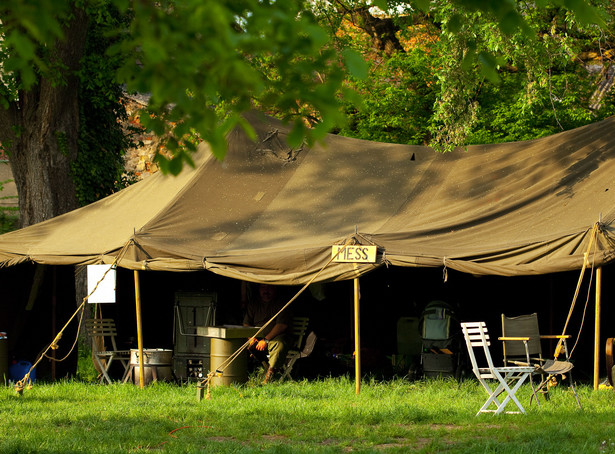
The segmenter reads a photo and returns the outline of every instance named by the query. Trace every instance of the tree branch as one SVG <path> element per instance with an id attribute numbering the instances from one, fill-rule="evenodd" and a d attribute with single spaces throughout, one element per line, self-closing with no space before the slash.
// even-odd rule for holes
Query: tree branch
<path id="1" fill-rule="evenodd" d="M 373 47 L 389 56 L 393 55 L 396 52 L 404 52 L 405 50 L 397 37 L 397 33 L 400 29 L 394 19 L 390 17 L 376 17 L 370 11 L 370 7 L 366 5 L 355 7 L 351 7 L 347 5 L 342 0 L 337 0 L 335 8 L 341 14 L 349 16 L 352 23 L 370 36 L 372 40 Z"/>

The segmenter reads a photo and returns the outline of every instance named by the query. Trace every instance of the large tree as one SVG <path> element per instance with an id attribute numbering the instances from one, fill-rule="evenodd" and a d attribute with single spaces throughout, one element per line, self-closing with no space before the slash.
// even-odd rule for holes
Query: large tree
<path id="1" fill-rule="evenodd" d="M 151 2 L 111 0 L 9 0 L 0 5 L 0 60 L 1 68 L 0 103 L 0 141 L 10 160 L 19 195 L 22 226 L 42 221 L 77 207 L 73 178 L 74 164 L 87 141 L 80 140 L 79 129 L 81 109 L 80 85 L 89 82 L 82 77 L 87 31 L 105 8 L 117 8 L 132 19 L 126 28 L 118 27 L 112 36 L 116 44 L 109 49 L 109 58 L 122 58 L 115 77 L 127 90 L 149 94 L 148 114 L 141 116 L 146 126 L 165 139 L 165 159 L 160 159 L 163 169 L 177 173 L 184 162 L 190 162 L 190 149 L 194 147 L 194 138 L 209 141 L 216 156 L 222 158 L 225 151 L 225 134 L 239 122 L 251 133 L 239 114 L 251 108 L 256 99 L 263 108 L 275 106 L 287 113 L 287 118 L 295 121 L 295 131 L 290 140 L 297 144 L 321 136 L 341 119 L 338 97 L 343 90 L 344 60 L 353 68 L 360 68 L 361 60 L 353 53 L 339 54 L 327 44 L 328 36 L 317 24 L 312 14 L 295 1 L 283 2 L 252 0 L 214 1 L 192 0 Z M 307 106 L 319 116 L 319 126 L 308 130 L 296 114 Z M 268 68 L 275 68 L 275 76 L 271 75 Z"/>
<path id="2" fill-rule="evenodd" d="M 119 61 L 115 79 L 129 90 L 149 94 L 148 115 L 141 116 L 146 126 L 165 139 L 165 158 L 160 161 L 162 169 L 176 173 L 189 161 L 194 138 L 208 141 L 217 157 L 224 158 L 226 131 L 240 123 L 250 132 L 238 114 L 255 106 L 266 110 L 275 109 L 296 125 L 289 141 L 295 144 L 316 139 L 343 122 L 341 100 L 353 94 L 343 86 L 347 68 L 356 76 L 365 76 L 365 66 L 357 54 L 336 46 L 315 16 L 317 2 L 260 0 L 164 0 L 156 2 L 121 0 L 6 0 L 0 6 L 0 55 L 1 73 L 0 96 L 0 141 L 9 156 L 18 189 L 23 227 L 77 207 L 73 178 L 76 160 L 88 144 L 80 133 L 80 119 L 84 119 L 83 98 L 85 44 L 88 30 L 106 8 L 116 8 L 131 19 L 125 27 L 119 25 L 109 37 L 115 42 L 107 55 Z M 404 2 L 395 0 L 330 2 L 338 16 L 348 14 L 388 58 L 402 49 L 397 32 L 406 14 L 394 19 L 374 16 L 371 7 L 375 4 L 384 10 L 412 12 L 413 21 L 428 19 L 450 39 L 456 61 L 439 73 L 454 89 L 442 93 L 461 94 L 461 98 L 438 98 L 435 105 L 443 122 L 444 137 L 459 142 L 464 136 L 445 128 L 472 114 L 472 109 L 461 109 L 466 81 L 471 89 L 481 77 L 493 78 L 500 62 L 496 50 L 499 37 L 521 36 L 519 45 L 533 33 L 524 4 L 498 0 L 478 2 L 474 0 Z M 596 23 L 595 14 L 583 1 L 559 0 Z M 493 33 L 492 47 L 481 48 L 482 42 L 471 37 L 478 32 Z M 425 88 L 430 86 L 414 78 L 412 82 Z M 301 118 L 309 116 L 312 129 Z M 488 21 L 476 22 L 482 14 Z M 475 78 L 475 67 L 482 76 Z M 544 0 L 535 4 L 544 8 Z"/>
<path id="3" fill-rule="evenodd" d="M 12 26 L 19 27 L 9 13 L 1 12 L 3 35 L 3 84 L 0 88 L 4 104 L 0 110 L 0 141 L 9 157 L 20 200 L 21 225 L 36 223 L 72 209 L 76 207 L 75 189 L 70 172 L 72 161 L 76 158 L 79 126 L 79 87 L 77 75 L 83 53 L 88 23 L 84 9 L 76 8 L 71 16 L 67 16 L 60 27 L 54 30 L 54 39 L 48 46 L 40 47 L 27 40 L 11 34 Z M 30 76 L 12 73 L 15 51 L 21 45 L 21 58 L 28 57 L 32 61 L 40 62 Z"/>

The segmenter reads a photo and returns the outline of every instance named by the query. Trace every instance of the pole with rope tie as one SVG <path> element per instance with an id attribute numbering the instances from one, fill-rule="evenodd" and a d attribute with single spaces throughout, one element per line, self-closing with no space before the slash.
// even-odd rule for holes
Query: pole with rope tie
<path id="1" fill-rule="evenodd" d="M 17 381 L 14 386 L 14 388 L 19 395 L 22 395 L 25 387 L 32 388 L 32 383 L 30 377 L 32 372 L 44 357 L 52 360 L 54 359 L 46 354 L 50 350 L 56 350 L 65 330 L 76 316 L 80 314 L 79 322 L 76 336 L 72 347 L 65 357 L 59 360 L 55 359 L 55 361 L 63 361 L 68 357 L 77 344 L 83 315 L 83 310 L 89 298 L 97 289 L 106 276 L 108 271 L 107 270 L 96 284 L 90 294 L 86 295 L 79 306 L 57 334 L 49 346 L 40 354 L 38 358 L 21 380 Z M 129 245 L 133 242 L 130 239 L 122 248 L 114 260 L 109 270 L 114 267 L 121 260 Z"/>
<path id="2" fill-rule="evenodd" d="M 596 270 L 595 297 L 595 322 L 594 345 L 594 375 L 593 386 L 596 391 L 599 387 L 599 368 L 600 358 L 599 360 L 600 352 L 600 333 L 601 311 L 601 298 L 602 276 L 602 267 L 598 267 Z"/>
<path id="3" fill-rule="evenodd" d="M 563 340 L 579 294 L 585 270 L 589 264 L 589 254 L 594 244 L 594 241 L 598 233 L 599 223 L 596 221 L 592 229 L 587 250 L 584 254 L 583 264 L 581 269 L 581 273 L 577 285 L 571 306 L 560 338 L 556 346 L 554 354 L 554 358 L 556 361 L 561 353 L 563 346 Z"/>
<path id="4" fill-rule="evenodd" d="M 144 389 L 144 373 L 143 350 L 142 320 L 141 313 L 141 307 L 140 284 L 138 270 L 134 270 L 135 299 L 136 311 L 137 336 L 138 346 L 139 379 L 140 383 L 140 389 Z"/>
<path id="5" fill-rule="evenodd" d="M 360 286 L 359 279 L 357 276 L 354 280 L 354 326 L 355 348 L 355 391 L 357 395 L 360 393 L 361 383 L 361 352 L 360 329 Z M 358 265 L 354 264 L 355 270 L 358 270 Z"/>

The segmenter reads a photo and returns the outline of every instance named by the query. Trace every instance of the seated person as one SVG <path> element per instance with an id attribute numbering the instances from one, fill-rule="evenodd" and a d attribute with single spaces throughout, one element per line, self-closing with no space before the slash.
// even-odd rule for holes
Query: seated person
<path id="1" fill-rule="evenodd" d="M 268 369 L 263 383 L 268 383 L 274 378 L 275 374 L 280 372 L 285 362 L 289 346 L 288 330 L 292 322 L 290 311 L 286 310 L 281 313 L 259 333 L 259 340 L 255 337 L 251 339 L 248 349 L 252 355 L 265 362 L 267 350 L 269 354 Z M 260 284 L 257 297 L 247 303 L 245 316 L 243 322 L 243 326 L 263 326 L 285 305 L 277 296 L 277 290 L 275 286 L 264 284 Z"/>

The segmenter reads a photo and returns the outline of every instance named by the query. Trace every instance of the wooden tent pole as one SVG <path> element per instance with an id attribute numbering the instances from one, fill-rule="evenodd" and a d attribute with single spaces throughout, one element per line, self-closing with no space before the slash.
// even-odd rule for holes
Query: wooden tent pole
<path id="1" fill-rule="evenodd" d="M 142 321 L 141 316 L 141 300 L 139 278 L 138 270 L 134 270 L 135 294 L 136 316 L 138 347 L 139 376 L 140 386 L 141 389 L 144 389 L 144 374 L 143 351 Z"/>
<path id="2" fill-rule="evenodd" d="M 594 390 L 597 390 L 599 386 L 599 375 L 600 353 L 600 333 L 601 311 L 601 297 L 602 275 L 602 267 L 598 267 L 596 270 L 595 299 L 595 327 L 594 350 Z"/>
<path id="3" fill-rule="evenodd" d="M 52 272 L 52 291 L 51 295 L 52 301 L 52 309 L 51 320 L 52 336 L 54 340 L 57 335 L 57 280 L 57 267 L 53 265 Z M 54 383 L 56 380 L 56 349 L 54 348 L 51 352 L 51 379 Z"/>
<path id="4" fill-rule="evenodd" d="M 360 291 L 359 278 L 354 278 L 354 320 L 355 354 L 355 372 L 356 390 L 356 394 L 359 394 L 361 385 L 361 372 L 360 327 Z"/>

